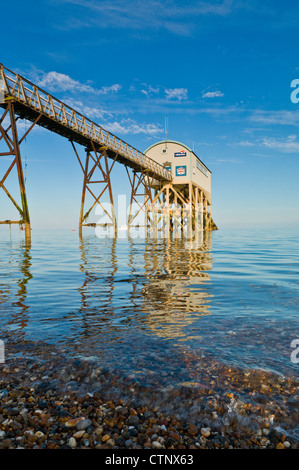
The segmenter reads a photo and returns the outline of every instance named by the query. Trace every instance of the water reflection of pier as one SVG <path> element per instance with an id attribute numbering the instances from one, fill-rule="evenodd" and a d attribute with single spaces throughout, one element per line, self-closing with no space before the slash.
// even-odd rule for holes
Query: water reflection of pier
<path id="1" fill-rule="evenodd" d="M 142 318 L 142 323 L 145 323 L 150 330 L 159 336 L 165 338 L 177 338 L 186 339 L 183 329 L 194 322 L 201 316 L 210 314 L 209 307 L 211 296 L 207 288 L 207 283 L 210 279 L 208 272 L 212 267 L 211 244 L 211 233 L 201 232 L 199 237 L 192 241 L 187 241 L 178 238 L 173 240 L 167 239 L 162 243 L 156 239 L 148 239 L 144 251 L 144 259 L 145 281 L 140 293 L 143 300 L 142 310 L 147 313 Z M 134 256 L 130 255 L 130 268 L 134 270 Z M 134 242 L 131 241 L 132 248 L 130 253 L 134 253 Z M 134 299 L 138 288 L 138 282 L 134 287 L 135 292 Z"/>
<path id="2" fill-rule="evenodd" d="M 80 239 L 81 263 L 79 267 L 80 271 L 84 274 L 85 278 L 82 286 L 78 289 L 81 295 L 81 307 L 79 311 L 79 318 L 82 322 L 83 336 L 89 336 L 103 334 L 113 315 L 113 304 L 115 285 L 115 277 L 117 270 L 116 246 L 117 242 L 116 238 L 108 239 L 103 239 L 99 244 L 97 238 L 89 236 L 85 238 L 80 234 Z"/>
<path id="3" fill-rule="evenodd" d="M 30 280 L 33 277 L 30 270 L 32 264 L 31 247 L 31 242 L 21 242 L 19 249 L 14 250 L 18 255 L 18 261 L 20 273 L 16 281 L 17 290 L 14 296 L 16 300 L 12 303 L 12 307 L 10 317 L 7 323 L 9 328 L 13 331 L 14 341 L 19 340 L 25 336 L 24 328 L 27 326 L 29 318 L 27 312 L 30 307 L 26 304 L 27 294 L 27 285 Z M 11 258 L 14 259 L 13 252 Z M 7 297 L 11 297 L 11 293 L 10 295 Z"/>
<path id="4" fill-rule="evenodd" d="M 114 278 L 117 271 L 116 242 L 117 244 L 116 238 L 114 238 L 103 240 L 106 246 L 104 247 L 94 242 L 94 237 L 87 237 L 85 240 L 83 236 L 80 236 L 80 247 L 82 263 L 80 265 L 80 269 L 85 275 L 85 280 L 80 290 L 82 297 L 82 308 L 89 308 L 91 302 L 94 303 L 95 297 L 100 299 L 103 308 L 108 308 L 112 301 L 114 288 Z M 93 289 L 93 286 L 100 278 L 105 286 L 105 300 L 103 305 L 103 297 L 97 289 Z"/>
<path id="5" fill-rule="evenodd" d="M 64 310 L 60 320 L 60 328 L 66 328 L 66 335 L 75 347 L 87 346 L 91 348 L 101 343 L 105 348 L 106 344 L 116 342 L 129 342 L 132 336 L 141 338 L 143 334 L 165 338 L 186 339 L 194 325 L 194 331 L 200 329 L 195 324 L 201 316 L 208 315 L 211 297 L 209 290 L 209 271 L 212 267 L 211 244 L 211 232 L 202 232 L 202 238 L 191 242 L 181 239 L 157 239 L 153 238 L 120 240 L 115 238 L 99 239 L 93 236 L 81 237 L 79 244 L 81 259 L 78 265 L 83 277 L 82 284 L 76 286 L 81 297 L 79 308 Z M 23 244 L 11 250 L 12 269 L 7 283 L 4 278 L 0 286 L 2 319 L 16 340 L 24 339 L 25 331 L 30 325 L 30 305 L 27 301 L 28 284 L 32 276 L 31 272 L 32 258 L 30 245 Z M 46 320 L 41 316 L 41 322 Z M 13 275 L 14 282 L 10 281 Z M 37 316 L 34 321 L 39 321 Z"/>
<path id="6" fill-rule="evenodd" d="M 84 275 L 84 280 L 79 290 L 81 297 L 81 305 L 79 311 L 69 314 L 69 319 L 77 324 L 75 335 L 77 345 L 82 347 L 84 343 L 97 346 L 115 342 L 128 342 L 131 335 L 148 334 L 164 338 L 186 339 L 192 325 L 202 316 L 210 314 L 209 309 L 211 298 L 208 287 L 210 278 L 208 273 L 212 267 L 211 244 L 211 232 L 202 232 L 201 237 L 191 242 L 183 239 L 157 239 L 149 237 L 143 240 L 130 238 L 123 240 L 112 238 L 99 239 L 89 236 L 80 238 L 81 261 L 80 270 Z"/>
<path id="7" fill-rule="evenodd" d="M 123 355 L 122 360 L 126 358 L 126 348 L 138 352 L 153 340 L 167 339 L 184 340 L 200 334 L 200 317 L 209 314 L 209 306 L 211 301 L 209 272 L 212 266 L 211 243 L 211 233 L 205 232 L 200 240 L 190 241 L 179 239 L 131 239 L 125 240 L 113 238 L 99 239 L 94 236 L 80 237 L 79 247 L 81 259 L 77 263 L 80 281 L 77 277 L 72 279 L 70 297 L 63 289 L 56 289 L 51 282 L 44 298 L 40 288 L 36 291 L 36 282 L 32 287 L 32 296 L 28 299 L 28 287 L 32 278 L 32 259 L 31 246 L 23 244 L 11 246 L 9 272 L 2 277 L 0 285 L 0 307 L 3 330 L 15 342 L 21 345 L 26 338 L 26 333 L 32 333 L 32 337 L 54 339 L 66 345 L 69 352 L 73 351 L 85 355 L 102 353 L 106 356 L 118 354 Z M 43 279 L 44 272 L 39 272 L 35 263 L 35 273 Z M 42 302 L 50 300 L 49 306 Z M 65 279 L 68 287 L 71 280 Z M 40 285 L 46 289 L 48 284 Z M 48 276 L 43 282 L 48 283 Z M 41 298 L 35 299 L 41 293 Z"/>

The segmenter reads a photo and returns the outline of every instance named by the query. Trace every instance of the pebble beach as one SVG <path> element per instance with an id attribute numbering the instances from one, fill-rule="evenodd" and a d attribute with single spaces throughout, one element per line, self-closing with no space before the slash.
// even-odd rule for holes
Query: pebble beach
<path id="1" fill-rule="evenodd" d="M 89 361 L 76 359 L 72 360 L 66 358 L 57 351 L 46 352 L 43 360 L 32 358 L 15 358 L 0 367 L 0 449 L 7 449 L 169 449 L 298 449 L 298 440 L 296 434 L 297 398 L 298 382 L 293 378 L 285 378 L 260 370 L 244 370 L 228 367 L 206 356 L 200 357 L 190 350 L 182 348 L 176 362 L 184 361 L 189 364 L 193 380 L 178 387 L 168 386 L 169 376 L 147 378 L 121 374 Z"/>

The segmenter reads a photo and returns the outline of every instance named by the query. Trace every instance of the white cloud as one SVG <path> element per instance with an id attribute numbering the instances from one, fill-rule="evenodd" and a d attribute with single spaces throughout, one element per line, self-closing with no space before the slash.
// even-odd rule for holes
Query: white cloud
<path id="1" fill-rule="evenodd" d="M 299 113 L 296 111 L 289 111 L 283 110 L 273 111 L 255 110 L 250 117 L 250 121 L 258 123 L 269 124 L 289 125 L 293 125 L 298 126 L 299 124 Z"/>
<path id="2" fill-rule="evenodd" d="M 168 99 L 173 99 L 181 101 L 182 100 L 187 99 L 188 94 L 188 90 L 185 88 L 174 88 L 172 89 L 165 89 L 166 97 Z"/>
<path id="3" fill-rule="evenodd" d="M 216 159 L 215 161 L 219 163 L 240 163 L 243 161 L 236 159 Z"/>
<path id="4" fill-rule="evenodd" d="M 97 91 L 98 94 L 107 94 L 111 92 L 113 93 L 117 93 L 122 88 L 120 84 L 114 84 L 110 86 L 105 86 L 98 90 Z"/>
<path id="5" fill-rule="evenodd" d="M 103 119 L 108 117 L 112 117 L 113 113 L 104 109 L 100 107 L 92 107 L 85 104 L 82 101 L 68 98 L 64 100 L 65 103 L 76 111 L 91 119 Z"/>
<path id="6" fill-rule="evenodd" d="M 262 145 L 266 147 L 271 149 L 280 150 L 286 153 L 291 153 L 295 152 L 295 153 L 299 152 L 299 141 L 297 141 L 297 136 L 295 135 L 289 135 L 287 138 L 283 139 L 264 138 L 262 142 Z"/>
<path id="7" fill-rule="evenodd" d="M 88 85 L 84 85 L 77 81 L 73 79 L 67 75 L 53 71 L 43 75 L 41 79 L 37 81 L 38 86 L 47 90 L 54 91 L 84 91 L 93 92 L 93 88 Z"/>
<path id="8" fill-rule="evenodd" d="M 53 71 L 46 73 L 42 72 L 42 76 L 35 81 L 37 81 L 37 85 L 43 88 L 47 91 L 55 92 L 66 91 L 87 93 L 101 95 L 105 95 L 111 93 L 117 93 L 121 88 L 121 84 L 115 84 L 108 86 L 104 86 L 100 89 L 96 89 L 88 84 L 83 84 L 78 81 L 73 79 L 69 76 L 55 71 Z"/>
<path id="9" fill-rule="evenodd" d="M 247 140 L 243 140 L 243 141 L 231 143 L 229 144 L 228 145 L 232 147 L 237 147 L 241 146 L 242 147 L 249 147 L 257 145 L 257 143 L 256 142 L 252 142 Z"/>
<path id="10" fill-rule="evenodd" d="M 295 153 L 299 151 L 299 142 L 297 139 L 297 135 L 293 134 L 283 138 L 262 137 L 251 141 L 242 141 L 233 143 L 228 145 L 232 147 L 244 146 L 245 147 L 261 147 L 273 150 L 283 151 L 281 152 L 286 153 Z M 264 156 L 270 156 L 268 155 L 255 153 L 251 155 Z"/>
<path id="11" fill-rule="evenodd" d="M 220 91 L 218 90 L 216 91 L 203 93 L 202 97 L 205 98 L 213 98 L 222 97 L 225 95 Z"/>
<path id="12" fill-rule="evenodd" d="M 181 4 L 181 2 L 154 0 L 115 0 L 112 2 L 108 0 L 63 0 L 64 3 L 68 3 L 74 6 L 80 7 L 80 20 L 76 17 L 67 19 L 65 26 L 67 28 L 102 27 L 124 28 L 132 30 L 141 30 L 146 31 L 150 28 L 153 31 L 163 28 L 175 34 L 189 36 L 196 25 L 196 18 L 211 15 L 225 17 L 238 7 L 233 0 L 225 0 L 207 1 L 201 0 L 195 1 L 190 4 Z"/>
<path id="13" fill-rule="evenodd" d="M 145 94 L 148 98 L 149 97 L 153 95 L 156 95 L 160 92 L 160 88 L 158 87 L 154 87 L 145 83 L 142 84 L 143 88 L 142 90 L 141 88 L 141 93 Z"/>
<path id="14" fill-rule="evenodd" d="M 131 119 L 124 119 L 119 122 L 113 122 L 105 124 L 104 128 L 114 134 L 147 134 L 153 136 L 161 133 L 164 130 L 155 124 L 145 123 L 140 124 L 135 121 Z"/>

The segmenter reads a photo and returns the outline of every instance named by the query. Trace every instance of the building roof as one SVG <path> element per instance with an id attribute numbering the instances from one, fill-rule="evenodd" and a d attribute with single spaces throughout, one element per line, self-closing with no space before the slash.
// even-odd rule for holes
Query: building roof
<path id="1" fill-rule="evenodd" d="M 143 153 L 145 154 L 152 148 L 160 144 L 171 143 L 179 144 L 179 145 L 184 147 L 194 155 L 205 167 L 210 173 L 212 173 L 211 171 L 200 158 L 196 155 L 194 151 L 193 151 L 186 145 L 178 141 L 172 140 L 169 140 L 165 141 L 161 141 L 157 142 L 146 149 Z"/>

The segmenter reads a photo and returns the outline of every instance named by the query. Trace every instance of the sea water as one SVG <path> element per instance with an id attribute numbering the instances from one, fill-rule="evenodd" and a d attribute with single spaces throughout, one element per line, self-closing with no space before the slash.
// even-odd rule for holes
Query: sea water
<path id="1" fill-rule="evenodd" d="M 32 231 L 31 245 L 25 244 L 24 233 L 2 229 L 0 235 L 0 338 L 5 344 L 6 363 L 15 355 L 26 357 L 50 354 L 52 346 L 67 357 L 94 361 L 109 369 L 137 376 L 144 384 L 154 373 L 157 384 L 160 377 L 166 377 L 168 386 L 175 387 L 193 378 L 190 363 L 181 356 L 206 357 L 223 365 L 246 370 L 262 370 L 284 377 L 298 378 L 298 363 L 293 341 L 299 338 L 298 320 L 299 306 L 299 230 L 273 229 L 269 230 L 222 230 L 202 234 L 193 241 L 179 238 L 131 237 L 129 233 L 124 237 L 97 237 L 92 229 L 84 231 L 83 236 L 71 231 Z M 10 349 L 10 344 L 19 346 Z"/>

